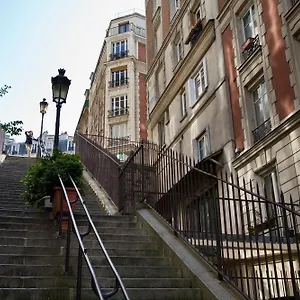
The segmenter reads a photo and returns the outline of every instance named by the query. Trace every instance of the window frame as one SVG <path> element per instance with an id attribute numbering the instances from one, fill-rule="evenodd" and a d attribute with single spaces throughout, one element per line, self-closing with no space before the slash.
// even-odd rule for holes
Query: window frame
<path id="1" fill-rule="evenodd" d="M 111 106 L 112 114 L 113 116 L 122 115 L 121 112 L 123 108 L 124 110 L 128 108 L 128 96 L 129 95 L 125 94 L 123 95 L 122 95 L 111 97 Z M 123 103 L 123 106 L 120 104 Z M 118 102 L 118 106 L 116 105 Z M 124 97 L 123 98 L 123 99 L 120 98 Z M 118 114 L 117 112 L 118 110 Z"/>
<path id="2" fill-rule="evenodd" d="M 206 57 L 204 57 L 201 61 L 197 68 L 196 72 L 193 73 L 189 80 L 189 95 L 190 107 L 193 107 L 199 100 L 203 94 L 207 91 L 208 85 L 208 81 L 207 62 Z M 200 84 L 197 83 L 197 78 L 198 76 L 200 80 Z M 202 76 L 201 72 L 203 69 L 203 83 L 202 80 Z"/>
<path id="3" fill-rule="evenodd" d="M 122 50 L 121 43 L 125 42 L 124 43 L 124 48 L 123 52 L 129 51 L 128 50 L 128 41 L 129 40 L 126 39 L 122 40 L 114 42 L 111 43 L 111 53 L 114 54 L 121 54 L 122 52 Z M 117 48 L 116 45 L 119 44 L 119 51 L 116 51 Z"/>
<path id="4" fill-rule="evenodd" d="M 255 37 L 258 33 L 258 22 L 256 14 L 256 9 L 254 3 L 252 3 L 247 10 L 243 11 L 245 12 L 241 15 L 241 22 L 242 28 L 243 42 L 245 42 L 249 37 L 255 38 Z M 245 24 L 245 20 L 244 20 L 247 14 L 248 12 L 250 16 L 250 23 L 247 25 L 251 24 L 253 30 L 252 35 L 253 36 L 246 37 Z M 256 22 L 256 27 L 255 25 Z"/>
<path id="5" fill-rule="evenodd" d="M 112 124 L 110 126 L 110 138 L 124 138 L 128 136 L 128 123 L 126 122 L 122 122 L 124 123 Z M 114 126 L 116 129 L 118 125 L 118 134 L 119 132 L 118 136 L 114 136 L 113 134 L 113 130 Z M 125 134 L 121 135 L 121 130 L 120 130 L 122 125 L 124 125 L 123 131 L 124 129 L 124 133 Z"/>
<path id="6" fill-rule="evenodd" d="M 163 147 L 166 143 L 166 132 L 165 123 L 165 119 L 164 114 L 163 116 L 159 122 L 158 123 L 158 142 L 159 146 Z"/>
<path id="7" fill-rule="evenodd" d="M 182 118 L 186 116 L 187 114 L 187 94 L 185 89 L 183 90 L 182 90 L 179 96 L 180 98 L 181 115 Z"/>
<path id="8" fill-rule="evenodd" d="M 208 129 L 206 129 L 205 132 L 204 132 L 195 139 L 193 141 L 193 145 L 194 159 L 196 162 L 200 162 L 201 161 L 210 155 L 211 150 L 210 145 L 210 139 Z M 199 151 L 204 148 L 202 148 L 200 149 L 200 141 L 204 140 L 204 147 L 205 152 L 203 156 L 201 155 L 200 157 L 201 151 Z"/>

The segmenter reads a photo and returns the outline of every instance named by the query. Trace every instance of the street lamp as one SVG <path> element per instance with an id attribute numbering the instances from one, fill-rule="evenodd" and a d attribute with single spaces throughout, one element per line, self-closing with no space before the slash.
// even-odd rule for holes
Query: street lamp
<path id="1" fill-rule="evenodd" d="M 47 110 L 48 104 L 48 103 L 45 98 L 42 99 L 44 100 L 40 102 L 40 113 L 42 114 L 41 127 L 39 141 L 38 155 L 36 156 L 41 157 L 41 146 L 42 138 L 43 128 L 44 116 Z"/>
<path id="2" fill-rule="evenodd" d="M 61 107 L 63 103 L 66 103 L 66 100 L 70 84 L 71 84 L 71 80 L 69 80 L 65 75 L 64 77 L 65 71 L 64 69 L 58 69 L 59 75 L 56 76 L 51 78 L 52 86 L 53 101 L 54 103 L 55 101 L 57 110 L 56 115 L 55 135 L 54 140 L 54 148 L 58 148 L 59 135 L 60 119 L 60 113 Z"/>

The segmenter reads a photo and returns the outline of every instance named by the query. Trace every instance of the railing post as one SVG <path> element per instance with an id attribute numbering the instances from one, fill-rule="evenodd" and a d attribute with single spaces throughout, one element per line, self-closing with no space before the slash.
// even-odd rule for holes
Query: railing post
<path id="1" fill-rule="evenodd" d="M 144 142 L 142 139 L 141 146 L 141 164 L 142 186 L 142 199 L 140 200 L 144 201 L 145 197 L 145 170 L 144 166 L 145 162 L 144 157 Z"/>
<path id="2" fill-rule="evenodd" d="M 70 212 L 69 212 L 68 216 L 68 220 L 67 237 L 66 251 L 65 264 L 65 275 L 67 275 L 69 271 L 69 267 L 70 253 L 70 248 L 71 234 L 71 230 L 72 224 L 70 216 Z"/>
<path id="3" fill-rule="evenodd" d="M 289 263 L 290 272 L 291 276 L 292 285 L 294 297 L 293 299 L 298 300 L 299 298 L 299 293 L 297 288 L 298 284 L 296 283 L 295 272 L 293 262 L 293 256 L 291 248 L 290 234 L 289 230 L 288 221 L 286 210 L 284 207 L 285 205 L 284 196 L 282 192 L 281 193 L 281 204 L 283 205 L 282 210 L 283 216 L 283 220 L 286 240 L 288 253 Z"/>
<path id="4" fill-rule="evenodd" d="M 81 295 L 82 277 L 82 253 L 83 255 L 81 247 L 79 247 L 78 252 L 78 257 L 77 274 L 77 285 L 76 296 L 76 300 L 80 300 L 81 299 Z"/>
<path id="5" fill-rule="evenodd" d="M 64 194 L 62 190 L 61 193 L 60 206 L 60 210 L 59 225 L 59 237 L 61 237 L 62 231 L 63 215 L 63 208 Z"/>

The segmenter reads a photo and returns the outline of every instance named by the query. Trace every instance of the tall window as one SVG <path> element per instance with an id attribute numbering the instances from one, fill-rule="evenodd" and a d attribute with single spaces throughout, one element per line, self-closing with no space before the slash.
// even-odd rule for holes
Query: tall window
<path id="1" fill-rule="evenodd" d="M 270 108 L 267 95 L 266 86 L 265 81 L 263 81 L 253 93 L 253 97 L 255 114 L 256 126 L 260 126 L 262 124 L 267 120 L 270 118 Z"/>
<path id="2" fill-rule="evenodd" d="M 111 116 L 114 116 L 126 114 L 128 112 L 128 108 L 127 95 L 121 95 L 123 96 L 119 96 L 111 98 Z"/>
<path id="3" fill-rule="evenodd" d="M 255 14 L 255 8 L 253 4 L 246 12 L 242 18 L 242 25 L 244 40 L 246 40 L 250 37 L 254 38 L 258 33 L 257 28 L 257 22 Z"/>
<path id="4" fill-rule="evenodd" d="M 184 50 L 182 38 L 181 36 L 176 39 L 174 43 L 175 49 L 174 48 L 175 54 L 175 65 L 184 58 Z"/>
<path id="5" fill-rule="evenodd" d="M 181 112 L 181 115 L 182 117 L 186 115 L 187 113 L 187 102 L 185 89 L 180 95 Z"/>
<path id="6" fill-rule="evenodd" d="M 113 138 L 122 138 L 127 137 L 128 133 L 127 132 L 127 123 L 122 123 L 118 124 L 112 125 L 110 127 L 110 137 Z"/>
<path id="7" fill-rule="evenodd" d="M 194 13 L 194 24 L 195 24 L 201 20 L 202 19 L 201 6 L 198 6 Z"/>
<path id="8" fill-rule="evenodd" d="M 127 84 L 127 69 L 123 70 L 117 71 L 111 73 L 111 76 L 112 86 L 118 86 L 122 85 Z"/>
<path id="9" fill-rule="evenodd" d="M 193 145 L 194 157 L 195 161 L 199 162 L 209 155 L 210 149 L 210 143 L 209 139 L 208 132 L 203 133 L 200 137 L 193 141 Z"/>
<path id="10" fill-rule="evenodd" d="M 126 32 L 130 31 L 129 30 L 129 23 L 127 22 L 128 23 L 121 24 L 120 23 L 118 27 L 119 29 L 119 34 Z"/>
<path id="11" fill-rule="evenodd" d="M 114 57 L 117 56 L 121 57 L 126 55 L 128 50 L 128 44 L 127 40 L 123 40 L 125 41 L 120 41 L 113 43 L 112 44 L 112 53 Z"/>
<path id="12" fill-rule="evenodd" d="M 263 179 L 264 181 L 264 186 L 265 196 L 269 201 L 274 202 L 278 202 L 279 198 L 279 194 L 277 180 L 276 170 L 273 170 L 266 175 L 265 175 Z M 262 216 L 264 220 L 268 217 L 270 218 L 275 216 L 275 209 L 276 209 L 275 205 L 271 204 L 266 204 L 265 210 L 267 211 L 263 212 L 262 213 L 266 216 Z"/>
<path id="13" fill-rule="evenodd" d="M 171 20 L 173 18 L 177 11 L 178 10 L 180 9 L 180 0 L 169 0 L 171 1 L 170 4 L 170 16 Z"/>
<path id="14" fill-rule="evenodd" d="M 158 139 L 159 146 L 161 146 L 165 145 L 165 122 L 164 117 L 163 117 L 158 124 L 158 137 L 159 141 Z"/>
<path id="15" fill-rule="evenodd" d="M 204 58 L 201 62 L 197 70 L 194 74 L 190 79 L 189 81 L 190 105 L 192 106 L 196 103 L 198 99 L 206 90 L 208 86 L 207 70 L 206 63 L 206 59 Z"/>

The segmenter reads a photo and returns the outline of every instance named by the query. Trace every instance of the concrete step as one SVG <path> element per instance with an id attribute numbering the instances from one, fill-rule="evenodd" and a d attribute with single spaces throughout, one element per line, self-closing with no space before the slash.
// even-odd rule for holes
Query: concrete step
<path id="1" fill-rule="evenodd" d="M 4 288 L 0 290 L 0 298 L 10 300 L 58 300 L 75 299 L 76 295 L 76 288 L 60 288 L 56 289 L 46 288 L 20 288 L 12 289 L 8 288 Z M 200 289 L 176 288 L 154 288 L 150 289 L 138 288 L 129 288 L 127 291 L 129 296 L 131 300 L 190 300 L 201 299 L 201 293 Z M 87 288 L 82 289 L 81 298 L 83 300 L 95 300 L 99 298 L 94 294 L 92 290 Z M 112 298 L 115 300 L 123 300 L 124 298 L 120 291 Z M 103 289 L 103 292 L 107 292 L 112 290 Z"/>
<path id="2" fill-rule="evenodd" d="M 65 261 L 65 253 L 59 254 L 59 248 L 56 255 L 43 255 L 35 254 L 37 255 L 20 254 L 22 255 L 14 254 L 0 254 L 0 264 L 4 264 L 11 265 L 13 264 L 26 265 L 30 267 L 43 264 L 48 265 L 57 266 L 64 265 Z M 164 257 L 150 257 L 114 256 L 110 257 L 115 265 L 122 266 L 129 266 L 133 267 L 138 266 L 164 266 L 169 264 L 169 260 Z M 95 256 L 88 255 L 93 267 L 109 265 L 107 261 L 103 254 L 99 250 L 99 255 Z M 77 264 L 78 255 L 71 255 L 70 258 L 70 264 L 74 266 Z"/>
<path id="3" fill-rule="evenodd" d="M 3 288 L 7 288 L 20 287 L 25 288 L 46 287 L 50 288 L 65 287 L 76 287 L 76 280 L 72 276 L 55 276 L 26 276 L 22 277 L 12 276 L 0 276 L 0 286 Z M 180 288 L 187 288 L 191 286 L 191 280 L 188 278 L 122 278 L 123 284 L 128 288 L 132 288 L 136 287 L 143 288 L 169 288 L 173 287 Z M 97 278 L 99 284 L 105 288 L 109 288 L 114 287 L 115 283 L 115 278 L 103 277 Z M 91 284 L 90 276 L 82 278 L 82 286 L 85 288 L 89 288 Z"/>

